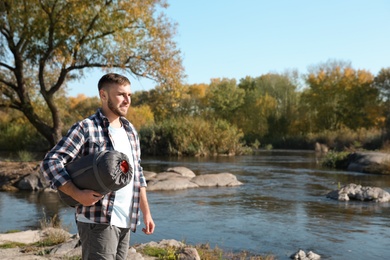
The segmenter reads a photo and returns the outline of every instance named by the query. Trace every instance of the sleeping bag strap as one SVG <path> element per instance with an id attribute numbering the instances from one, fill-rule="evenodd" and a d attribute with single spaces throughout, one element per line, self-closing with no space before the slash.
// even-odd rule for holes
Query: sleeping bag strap
<path id="1" fill-rule="evenodd" d="M 93 170 L 95 177 L 97 181 L 101 187 L 101 188 L 105 190 L 106 193 L 110 192 L 110 189 L 104 185 L 104 184 L 101 178 L 100 177 L 99 172 L 97 166 L 99 165 L 97 165 L 101 158 L 107 151 L 103 151 L 99 153 L 95 153 L 93 163 Z"/>

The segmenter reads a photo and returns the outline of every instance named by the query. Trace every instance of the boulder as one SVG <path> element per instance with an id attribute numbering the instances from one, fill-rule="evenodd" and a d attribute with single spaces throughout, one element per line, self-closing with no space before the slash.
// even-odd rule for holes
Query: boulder
<path id="1" fill-rule="evenodd" d="M 196 184 L 200 187 L 229 187 L 241 185 L 243 184 L 241 182 L 237 180 L 236 176 L 230 173 L 219 173 L 217 174 L 209 174 L 199 175 L 193 178 L 192 179 L 191 181 Z"/>
<path id="2" fill-rule="evenodd" d="M 147 191 L 154 191 L 158 190 L 162 191 L 177 190 L 181 190 L 191 188 L 198 188 L 199 186 L 191 181 L 191 179 L 184 177 L 171 177 L 173 178 L 169 178 L 161 180 L 153 180 L 148 183 Z"/>
<path id="3" fill-rule="evenodd" d="M 290 256 L 291 259 L 298 260 L 317 260 L 321 259 L 321 256 L 311 251 L 309 251 L 306 255 L 306 252 L 302 250 L 300 250 L 294 254 Z"/>
<path id="4" fill-rule="evenodd" d="M 167 172 L 161 172 L 157 174 L 156 175 L 152 180 L 156 180 L 161 181 L 174 178 L 185 178 L 189 179 L 188 178 L 183 176 L 178 173 L 174 172 L 169 172 L 165 171 Z"/>
<path id="5" fill-rule="evenodd" d="M 152 179 L 156 177 L 157 173 L 149 171 L 143 171 L 144 177 L 145 175 L 146 180 L 148 180 Z"/>
<path id="6" fill-rule="evenodd" d="M 386 153 L 376 152 L 356 152 L 348 155 L 347 162 L 347 171 L 352 171 L 366 173 L 383 173 L 383 169 L 389 168 L 385 166 L 390 164 L 390 154 Z"/>
<path id="7" fill-rule="evenodd" d="M 329 149 L 327 145 L 326 144 L 322 144 L 317 142 L 315 144 L 315 152 L 318 153 L 324 154 L 328 153 Z"/>
<path id="8" fill-rule="evenodd" d="M 17 182 L 16 187 L 20 190 L 36 191 L 41 190 L 45 187 L 44 186 L 41 181 L 40 175 L 36 172 L 34 172 L 24 177 L 19 181 Z"/>
<path id="9" fill-rule="evenodd" d="M 185 167 L 172 167 L 174 168 L 169 168 L 168 167 L 167 172 L 174 172 L 179 174 L 184 177 L 187 177 L 192 178 L 196 176 L 194 172 L 191 170 Z"/>
<path id="10" fill-rule="evenodd" d="M 340 188 L 340 190 L 335 190 L 328 193 L 327 196 L 329 198 L 341 201 L 357 200 L 362 201 L 386 202 L 390 201 L 390 194 L 382 189 L 377 187 L 362 186 L 351 183 Z"/>
<path id="11" fill-rule="evenodd" d="M 179 253 L 178 258 L 178 259 L 183 260 L 201 260 L 200 256 L 199 256 L 198 252 L 195 248 L 185 247 L 187 248 L 182 248 Z"/>

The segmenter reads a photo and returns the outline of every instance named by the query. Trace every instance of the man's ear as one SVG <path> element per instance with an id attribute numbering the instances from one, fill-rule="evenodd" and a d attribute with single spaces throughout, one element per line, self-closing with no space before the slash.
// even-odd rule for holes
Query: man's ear
<path id="1" fill-rule="evenodd" d="M 107 100 L 108 96 L 108 94 L 104 89 L 100 89 L 102 90 L 99 90 L 100 99 L 103 100 Z"/>

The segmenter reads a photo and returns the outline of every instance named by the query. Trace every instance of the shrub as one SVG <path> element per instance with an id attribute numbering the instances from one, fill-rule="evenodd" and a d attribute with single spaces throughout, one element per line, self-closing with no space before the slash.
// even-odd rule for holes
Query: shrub
<path id="1" fill-rule="evenodd" d="M 140 129 L 141 143 L 141 148 L 143 153 L 157 155 L 185 155 L 192 156 L 225 155 L 231 155 L 240 154 L 245 151 L 244 146 L 240 141 L 244 134 L 236 127 L 231 125 L 226 121 L 222 120 L 218 120 L 211 122 L 201 118 L 185 117 L 166 120 L 160 123 L 144 127 Z"/>
<path id="2" fill-rule="evenodd" d="M 348 158 L 349 152 L 341 152 L 329 151 L 325 156 L 322 161 L 322 165 L 325 167 L 334 168 L 343 168 L 343 166 Z"/>

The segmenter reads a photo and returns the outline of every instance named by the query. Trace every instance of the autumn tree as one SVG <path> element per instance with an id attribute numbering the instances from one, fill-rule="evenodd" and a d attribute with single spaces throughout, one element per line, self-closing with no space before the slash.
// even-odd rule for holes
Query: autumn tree
<path id="1" fill-rule="evenodd" d="M 163 88 L 174 89 L 182 77 L 183 71 L 180 54 L 173 39 L 175 28 L 162 11 L 168 6 L 164 0 L 87 0 L 83 1 L 73 0 L 3 0 L 0 5 L 0 106 L 20 110 L 33 126 L 53 145 L 61 138 L 63 123 L 61 117 L 61 110 L 58 105 L 59 97 L 67 82 L 80 78 L 86 69 L 97 68 L 109 70 L 115 68 L 139 77 L 146 77 L 156 81 Z M 36 108 L 37 104 L 46 106 L 46 113 L 39 113 Z"/>
<path id="2" fill-rule="evenodd" d="M 63 118 L 64 126 L 68 129 L 75 121 L 79 121 L 92 114 L 96 112 L 96 110 L 100 107 L 101 103 L 99 98 L 95 96 L 96 97 L 88 97 L 83 94 L 80 94 L 75 97 L 70 97 L 65 99 L 67 103 L 68 109 L 63 112 L 64 116 Z"/>
<path id="3" fill-rule="evenodd" d="M 373 80 L 373 76 L 370 72 L 363 70 L 355 70 L 349 64 L 342 62 L 330 62 L 322 64 L 315 68 L 307 75 L 306 80 L 309 88 L 304 91 L 301 98 L 302 105 L 311 116 L 312 120 L 311 125 L 315 126 L 314 132 L 326 130 L 338 130 L 344 127 L 354 130 L 362 127 L 367 128 L 377 126 L 383 121 L 380 117 L 379 95 L 378 90 L 372 86 Z"/>

